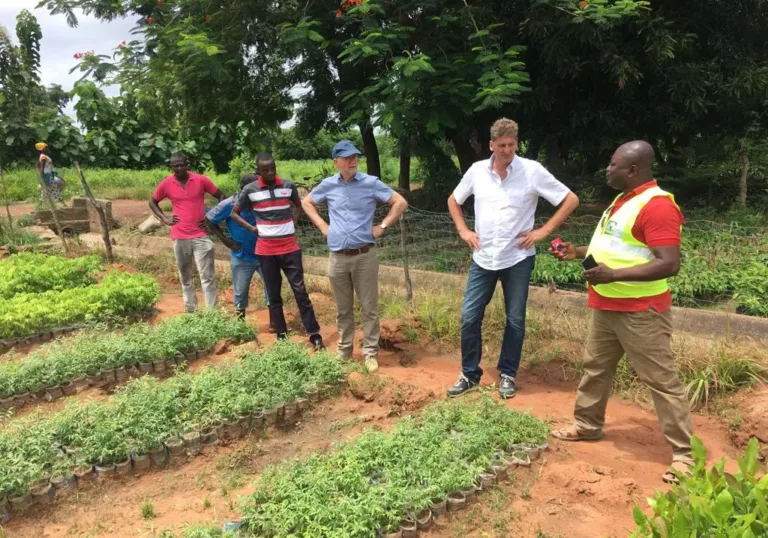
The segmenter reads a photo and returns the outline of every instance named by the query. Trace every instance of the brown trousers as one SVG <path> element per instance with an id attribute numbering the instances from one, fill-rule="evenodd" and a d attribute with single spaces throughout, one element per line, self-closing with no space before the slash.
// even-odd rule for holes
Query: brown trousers
<path id="1" fill-rule="evenodd" d="M 673 460 L 690 458 L 691 452 L 690 442 L 693 432 L 688 399 L 675 367 L 674 358 L 671 347 L 671 337 L 673 329 L 671 309 L 661 313 L 652 310 L 641 312 L 619 312 L 594 310 L 592 322 L 584 356 L 584 374 L 578 389 L 575 410 L 576 427 L 579 432 L 594 433 L 603 430 L 606 408 L 618 362 L 624 354 L 641 381 L 650 388 L 664 436 L 673 449 Z"/>

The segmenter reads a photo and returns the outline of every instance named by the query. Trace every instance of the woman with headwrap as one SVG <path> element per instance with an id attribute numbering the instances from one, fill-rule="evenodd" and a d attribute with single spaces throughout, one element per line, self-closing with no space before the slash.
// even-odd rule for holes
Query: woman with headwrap
<path id="1" fill-rule="evenodd" d="M 49 149 L 47 143 L 40 142 L 35 145 L 36 149 L 41 152 L 37 165 L 38 171 L 42 170 L 44 181 L 53 202 L 62 203 L 63 199 L 62 190 L 64 183 L 62 179 L 58 177 L 54 169 L 54 165 L 49 153 Z M 41 187 L 40 199 L 44 202 L 44 195 Z"/>

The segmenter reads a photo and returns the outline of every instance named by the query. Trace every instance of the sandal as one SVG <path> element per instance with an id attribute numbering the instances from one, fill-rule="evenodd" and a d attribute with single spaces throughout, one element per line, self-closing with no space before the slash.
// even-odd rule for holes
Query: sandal
<path id="1" fill-rule="evenodd" d="M 586 441 L 596 441 L 600 440 L 604 437 L 604 433 L 601 430 L 593 433 L 582 433 L 577 430 L 576 426 L 572 425 L 572 426 L 551 432 L 551 435 L 559 440 L 571 442 Z"/>
<path id="2" fill-rule="evenodd" d="M 686 477 L 691 477 L 692 475 L 691 469 L 694 465 L 694 462 L 690 460 L 674 460 L 668 470 L 662 475 L 662 479 L 665 483 L 679 485 L 680 481 L 678 475 L 682 475 Z"/>

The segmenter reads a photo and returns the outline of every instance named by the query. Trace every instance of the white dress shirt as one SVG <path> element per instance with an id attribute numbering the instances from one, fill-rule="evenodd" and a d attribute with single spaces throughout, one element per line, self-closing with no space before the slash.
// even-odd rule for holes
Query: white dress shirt
<path id="1" fill-rule="evenodd" d="M 470 195 L 474 195 L 475 230 L 479 238 L 480 249 L 474 252 L 473 259 L 483 269 L 495 271 L 508 268 L 535 254 L 535 248 L 521 249 L 515 245 L 523 239 L 516 237 L 519 233 L 533 230 L 535 213 L 539 197 L 543 197 L 554 206 L 559 206 L 570 191 L 538 162 L 520 157 L 516 155 L 507 169 L 507 176 L 503 181 L 493 169 L 493 158 L 473 163 L 452 194 L 461 206 Z"/>

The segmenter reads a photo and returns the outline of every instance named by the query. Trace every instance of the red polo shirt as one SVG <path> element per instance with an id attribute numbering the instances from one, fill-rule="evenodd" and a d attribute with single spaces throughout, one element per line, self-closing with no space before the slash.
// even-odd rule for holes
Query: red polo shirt
<path id="1" fill-rule="evenodd" d="M 678 207 L 667 196 L 659 196 L 651 199 L 641 210 L 632 229 L 632 234 L 635 239 L 651 248 L 663 246 L 680 246 L 681 238 L 681 227 L 684 221 L 684 217 Z M 614 311 L 631 312 L 646 311 L 652 308 L 658 312 L 665 312 L 672 305 L 672 297 L 669 290 L 659 295 L 649 297 L 628 299 L 607 298 L 599 295 L 590 284 L 588 290 L 588 306 L 593 309 Z M 648 189 L 658 185 L 655 180 L 642 185 L 620 198 L 614 205 L 610 214 L 611 217 L 624 203 Z"/>
<path id="2" fill-rule="evenodd" d="M 205 218 L 205 208 L 204 201 L 206 192 L 212 195 L 217 192 L 218 188 L 210 179 L 205 176 L 189 172 L 187 181 L 183 187 L 173 174 L 165 178 L 157 187 L 152 197 L 158 203 L 166 198 L 171 199 L 173 215 L 179 217 L 179 222 L 170 227 L 170 238 L 175 239 L 185 240 L 205 237 L 208 233 L 198 224 Z"/>

